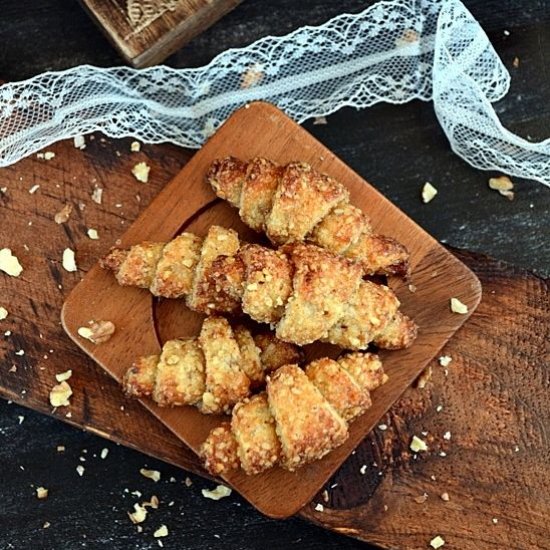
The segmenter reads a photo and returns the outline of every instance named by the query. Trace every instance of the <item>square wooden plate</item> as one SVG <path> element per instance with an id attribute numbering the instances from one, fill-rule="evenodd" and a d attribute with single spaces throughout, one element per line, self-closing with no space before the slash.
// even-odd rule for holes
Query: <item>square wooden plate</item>
<path id="1" fill-rule="evenodd" d="M 235 210 L 217 198 L 203 179 L 213 159 L 230 154 L 245 159 L 263 155 L 282 164 L 300 159 L 343 182 L 351 192 L 351 203 L 361 208 L 371 217 L 375 231 L 395 237 L 407 246 L 411 254 L 413 293 L 406 283 L 396 278 L 389 281 L 402 303 L 402 310 L 419 324 L 419 337 L 409 350 L 382 352 L 385 369 L 390 378 L 389 382 L 374 392 L 372 408 L 352 424 L 347 442 L 320 461 L 292 473 L 277 468 L 257 476 L 247 476 L 237 471 L 224 479 L 258 509 L 268 516 L 282 518 L 294 514 L 312 498 L 377 422 L 475 309 L 481 299 L 481 285 L 476 276 L 421 228 L 302 128 L 275 107 L 264 103 L 254 103 L 233 114 L 201 150 L 197 152 L 183 169 L 163 190 L 121 238 L 121 245 L 125 247 L 147 240 L 168 241 L 184 229 L 203 235 L 213 223 L 237 229 L 244 240 L 257 241 L 260 237 L 242 225 Z M 62 323 L 70 337 L 118 382 L 137 356 L 158 353 L 161 342 L 173 337 L 196 336 L 202 320 L 201 316 L 188 310 L 181 300 L 154 300 L 148 291 L 118 286 L 112 274 L 95 265 L 67 298 L 62 311 Z M 193 407 L 160 408 L 149 400 L 142 400 L 143 405 L 196 453 L 211 428 L 221 421 L 221 417 L 203 416 Z M 78 336 L 77 330 L 91 319 L 112 320 L 118 329 L 108 342 L 96 346 Z M 450 297 L 456 297 L 469 306 L 469 314 L 461 315 L 450 312 Z M 306 352 L 311 358 L 326 348 L 313 345 Z M 121 390 L 121 403 L 125 400 Z"/>

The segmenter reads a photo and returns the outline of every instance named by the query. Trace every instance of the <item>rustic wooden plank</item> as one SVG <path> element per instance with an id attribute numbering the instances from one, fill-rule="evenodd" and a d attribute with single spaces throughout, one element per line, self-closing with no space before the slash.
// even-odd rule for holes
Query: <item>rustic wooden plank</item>
<path id="1" fill-rule="evenodd" d="M 81 0 L 82 4 L 123 57 L 135 67 L 145 67 L 159 63 L 198 34 L 215 23 L 220 18 L 240 3 L 243 0 Z"/>

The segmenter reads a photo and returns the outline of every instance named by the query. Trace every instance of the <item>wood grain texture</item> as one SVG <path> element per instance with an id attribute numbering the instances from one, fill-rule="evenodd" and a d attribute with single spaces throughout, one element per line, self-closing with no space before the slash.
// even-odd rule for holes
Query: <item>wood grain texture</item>
<path id="1" fill-rule="evenodd" d="M 478 255 L 454 251 L 481 279 L 485 295 L 473 316 L 441 352 L 453 356 L 448 375 L 432 360 L 433 376 L 426 389 L 409 388 L 383 421 L 390 427 L 386 432 L 375 429 L 326 486 L 330 500 L 326 504 L 321 493 L 299 515 L 336 531 L 373 542 L 385 548 L 426 548 L 431 537 L 442 533 L 449 548 L 545 548 L 550 534 L 542 523 L 548 512 L 548 424 L 548 327 L 550 323 L 548 283 L 524 271 Z M 143 452 L 196 472 L 202 472 L 196 458 L 171 433 L 130 400 L 120 409 L 120 388 L 65 336 L 59 322 L 59 310 L 71 289 L 189 158 L 189 153 L 170 146 L 142 146 L 142 153 L 129 153 L 130 139 L 115 141 L 98 136 L 81 152 L 68 141 L 54 145 L 56 157 L 47 163 L 31 157 L 0 171 L 7 193 L 0 196 L 4 222 L 0 227 L 0 242 L 16 252 L 25 269 L 19 280 L 0 275 L 4 290 L 2 302 L 11 313 L 0 327 L 13 333 L 0 339 L 0 378 L 4 384 L 3 397 L 50 415 L 48 392 L 55 382 L 54 374 L 72 367 L 74 396 L 70 420 L 60 408 L 53 417 L 134 448 L 139 444 Z M 104 445 L 83 434 L 35 419 L 28 411 L 23 427 L 4 429 L 2 455 L 6 465 L 5 491 L 15 490 L 11 504 L 0 515 L 6 523 L 0 534 L 0 545 L 26 547 L 29 532 L 51 547 L 69 548 L 81 543 L 84 534 L 90 546 L 104 544 L 106 534 L 115 548 L 125 548 L 135 535 L 125 513 L 133 507 L 118 494 L 126 487 L 152 490 L 136 471 L 147 462 L 110 445 L 115 464 L 89 465 L 76 493 L 74 471 L 82 447 L 99 450 Z M 353 543 L 310 531 L 306 525 L 294 522 L 274 522 L 256 517 L 232 498 L 216 503 L 205 501 L 196 490 L 181 492 L 181 485 L 165 484 L 158 495 L 177 502 L 173 508 L 161 507 L 164 520 L 175 534 L 165 541 L 165 548 L 180 548 L 183 539 L 189 548 L 220 548 L 211 533 L 221 533 L 225 540 L 247 548 L 260 548 L 266 540 L 281 548 L 299 541 L 306 548 L 328 545 L 351 548 Z M 431 452 L 414 459 L 407 450 L 411 436 L 428 430 Z M 35 500 L 27 496 L 29 480 L 51 486 L 53 496 L 37 510 Z M 134 163 L 145 160 L 152 166 L 149 184 L 139 184 L 129 173 Z M 79 273 L 67 273 L 60 266 L 64 247 L 76 249 Z M 76 208 L 66 225 L 57 227 L 52 217 L 68 201 Z M 44 443 L 64 443 L 72 459 L 53 456 Z M 95 183 L 105 189 L 102 205 L 91 202 L 90 195 Z M 90 241 L 85 235 L 87 226 L 99 229 L 100 241 Z M 430 495 L 423 505 L 412 500 L 426 491 Z M 447 490 L 452 500 L 446 504 L 437 496 Z M 42 186 L 33 196 L 27 191 L 36 182 Z M 317 501 L 326 505 L 323 513 L 313 511 Z M 95 508 L 91 515 L 80 491 Z M 50 530 L 40 529 L 45 520 L 53 521 Z M 135 542 L 148 549 L 147 542 L 139 535 Z M 453 434 L 449 442 L 441 438 L 447 429 Z M 14 353 L 20 349 L 27 351 L 23 357 Z M 359 472 L 364 463 L 368 466 L 364 475 Z M 448 456 L 437 456 L 442 447 Z M 7 372 L 14 363 L 17 372 Z"/>
<path id="2" fill-rule="evenodd" d="M 402 303 L 401 310 L 415 320 L 419 327 L 419 335 L 411 349 L 380 353 L 390 381 L 373 393 L 373 406 L 350 426 L 350 436 L 345 443 L 322 459 L 295 472 L 276 468 L 255 476 L 248 476 L 240 471 L 231 472 L 223 478 L 259 510 L 272 517 L 287 517 L 295 513 L 307 503 L 416 377 L 428 362 L 473 312 L 481 297 L 481 287 L 476 277 L 432 238 L 293 121 L 273 106 L 262 103 L 254 103 L 237 112 L 227 121 L 142 214 L 121 239 L 122 248 L 144 241 L 168 241 L 182 229 L 204 235 L 213 221 L 225 227 L 234 227 L 238 219 L 237 210 L 226 208 L 210 212 L 218 201 L 204 178 L 213 160 L 232 154 L 243 159 L 265 155 L 282 164 L 299 159 L 341 181 L 350 190 L 350 202 L 365 211 L 372 220 L 374 231 L 395 237 L 409 249 L 411 256 L 412 283 L 418 289 L 413 294 L 399 278 L 388 281 Z M 63 325 L 73 340 L 89 354 L 119 382 L 136 357 L 157 353 L 160 348 L 155 328 L 152 297 L 148 291 L 119 286 L 111 273 L 98 266 L 93 268 L 65 302 L 62 314 Z M 148 399 L 143 404 L 165 425 L 197 453 L 210 430 L 223 420 L 219 417 L 202 415 L 195 407 L 161 408 Z M 78 329 L 92 319 L 111 320 L 119 329 L 107 343 L 97 346 L 78 337 Z M 166 337 L 195 337 L 199 322 L 196 315 L 190 315 L 182 302 L 179 315 L 172 316 L 174 323 Z M 456 297 L 469 306 L 469 315 L 456 315 L 449 310 L 450 297 Z M 311 359 L 326 347 L 318 344 L 307 347 Z"/>
<path id="3" fill-rule="evenodd" d="M 198 34 L 213 24 L 225 14 L 239 4 L 243 0 L 81 0 L 82 4 L 126 61 L 137 67 L 145 67 L 159 63 Z"/>

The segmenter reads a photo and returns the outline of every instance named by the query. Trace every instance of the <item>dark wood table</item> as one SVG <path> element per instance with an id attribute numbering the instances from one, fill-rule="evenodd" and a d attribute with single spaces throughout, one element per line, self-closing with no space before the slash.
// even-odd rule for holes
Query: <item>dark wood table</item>
<path id="1" fill-rule="evenodd" d="M 366 544 L 318 528 L 299 519 L 275 521 L 264 518 L 236 495 L 218 502 L 204 499 L 200 490 L 213 484 L 191 475 L 192 486 L 184 485 L 186 474 L 177 469 L 15 405 L 0 400 L 0 480 L 3 500 L 0 509 L 0 548 L 159 548 L 155 540 L 136 533 L 125 514 L 136 500 L 131 491 L 141 491 L 145 498 L 153 492 L 162 498 L 163 506 L 154 514 L 155 525 L 167 524 L 172 535 L 164 540 L 164 548 L 287 548 L 295 543 L 305 549 L 322 547 L 359 548 Z M 359 112 L 347 108 L 328 118 L 328 125 L 305 127 L 442 242 L 480 252 L 517 264 L 547 278 L 550 273 L 550 190 L 537 182 L 516 180 L 515 201 L 509 201 L 487 188 L 487 178 L 493 174 L 477 171 L 452 154 L 429 103 L 414 102 L 400 107 L 381 105 Z M 550 136 L 550 1 L 542 0 L 520 3 L 509 0 L 469 0 L 466 5 L 480 21 L 513 76 L 510 93 L 496 106 L 503 123 L 513 131 L 536 141 Z M 121 60 L 77 3 L 47 0 L 37 3 L 3 0 L 0 27 L 0 79 L 19 80 L 46 70 L 67 68 L 84 62 L 104 66 L 119 64 Z M 273 2 L 249 0 L 168 60 L 170 66 L 200 66 L 228 47 L 239 47 L 267 34 L 283 34 L 303 24 L 318 24 L 342 11 L 357 11 L 371 2 L 355 0 L 301 0 L 280 0 Z M 423 182 L 430 181 L 440 190 L 437 199 L 425 206 L 419 198 Z M 163 479 L 154 487 L 138 472 L 143 466 L 161 470 Z M 37 502 L 34 487 L 42 484 L 55 488 L 56 497 Z M 79 463 L 86 467 L 86 474 L 75 483 L 74 470 Z M 103 448 L 110 449 L 106 460 L 98 458 Z M 56 452 L 58 444 L 66 447 L 63 453 Z M 511 66 L 517 56 L 520 67 Z"/>

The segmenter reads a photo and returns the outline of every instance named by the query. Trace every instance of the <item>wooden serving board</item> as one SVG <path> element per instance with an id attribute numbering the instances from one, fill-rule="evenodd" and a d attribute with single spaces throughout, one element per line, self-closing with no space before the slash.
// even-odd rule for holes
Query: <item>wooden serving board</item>
<path id="1" fill-rule="evenodd" d="M 243 0 L 81 0 L 82 4 L 124 58 L 135 67 L 145 67 L 160 63 L 184 44 L 212 25 L 225 14 L 239 4 Z"/>
<path id="2" fill-rule="evenodd" d="M 550 536 L 547 519 L 550 506 L 549 454 L 547 428 L 550 423 L 548 384 L 550 301 L 548 282 L 510 265 L 480 255 L 452 251 L 480 277 L 484 290 L 482 301 L 470 320 L 458 331 L 441 352 L 454 358 L 447 375 L 434 359 L 430 364 L 434 373 L 423 390 L 410 386 L 382 420 L 389 428 L 371 432 L 325 487 L 329 501 L 325 502 L 321 492 L 298 515 L 323 527 L 389 548 L 425 549 L 435 534 L 443 535 L 447 548 L 466 550 L 538 549 L 547 547 Z M 57 154 L 50 162 L 30 157 L 0 171 L 5 192 L 0 194 L 0 206 L 4 222 L 0 226 L 0 245 L 11 247 L 25 268 L 20 278 L 10 278 L 0 272 L 1 304 L 9 310 L 8 318 L 0 322 L 1 334 L 9 330 L 12 335 L 0 337 L 0 396 L 206 477 L 195 454 L 134 400 L 121 401 L 119 385 L 69 340 L 59 323 L 59 311 L 70 290 L 95 263 L 190 157 L 190 152 L 168 145 L 142 146 L 141 153 L 130 153 L 130 139 L 112 140 L 95 135 L 83 151 L 75 149 L 70 139 L 48 148 Z M 52 410 L 48 402 L 49 389 L 56 383 L 54 374 L 73 369 L 71 407 Z M 415 459 L 408 449 L 412 435 L 428 432 L 429 451 Z M 152 165 L 150 181 L 145 185 L 136 182 L 129 169 L 140 160 Z M 66 246 L 75 249 L 79 271 L 70 274 L 61 268 L 61 253 Z M 75 207 L 67 224 L 56 225 L 52 218 L 67 202 Z M 102 205 L 94 204 L 89 197 L 95 184 L 104 189 Z M 88 227 L 97 228 L 101 239 L 92 242 L 85 234 Z M 422 505 L 413 500 L 425 493 L 429 495 Z M 317 502 L 324 503 L 324 512 L 314 511 Z M 440 500 L 442 492 L 449 492 L 450 502 Z M 27 192 L 35 184 L 42 186 L 35 194 Z M 449 442 L 442 437 L 447 430 L 453 435 Z M 359 472 L 364 463 L 368 465 L 364 476 Z M 438 456 L 442 448 L 448 456 Z"/>
<path id="3" fill-rule="evenodd" d="M 406 245 L 411 253 L 412 283 L 417 289 L 413 293 L 400 278 L 390 281 L 402 304 L 402 310 L 414 318 L 419 326 L 419 337 L 409 350 L 382 353 L 385 369 L 391 380 L 373 394 L 373 407 L 351 425 L 347 442 L 320 461 L 294 472 L 276 468 L 256 476 L 248 476 L 237 470 L 223 478 L 258 509 L 268 516 L 282 518 L 294 514 L 312 498 L 433 357 L 476 308 L 481 296 L 481 287 L 476 275 L 302 128 L 273 106 L 256 102 L 236 112 L 228 120 L 158 196 L 121 239 L 121 247 L 127 247 L 145 240 L 167 241 L 183 230 L 203 235 L 213 223 L 236 228 L 245 240 L 253 241 L 259 238 L 240 224 L 236 210 L 217 199 L 204 179 L 210 165 L 217 158 L 231 154 L 244 159 L 264 155 L 282 164 L 299 159 L 338 179 L 350 190 L 352 203 L 361 208 L 371 216 L 375 230 L 395 237 Z M 119 287 L 112 274 L 96 265 L 73 291 L 64 305 L 62 319 L 64 327 L 73 340 L 119 382 L 136 357 L 157 353 L 162 342 L 170 338 L 196 336 L 203 317 L 187 310 L 183 301 L 162 301 L 158 307 L 147 290 Z M 222 417 L 201 415 L 195 407 L 160 408 L 150 400 L 142 400 L 144 406 L 196 453 L 211 429 L 222 421 Z M 77 329 L 92 319 L 112 320 L 118 329 L 113 338 L 103 345 L 96 346 L 78 336 Z M 466 315 L 451 313 L 449 305 L 450 297 L 457 297 L 469 306 L 470 313 Z M 310 345 L 306 355 L 308 359 L 326 354 L 327 346 Z"/>

